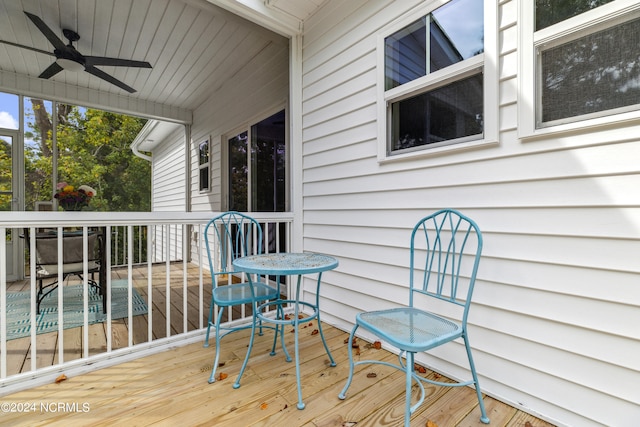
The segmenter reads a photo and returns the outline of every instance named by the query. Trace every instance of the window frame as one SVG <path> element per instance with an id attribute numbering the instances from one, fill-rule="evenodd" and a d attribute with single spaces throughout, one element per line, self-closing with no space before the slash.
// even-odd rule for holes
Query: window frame
<path id="1" fill-rule="evenodd" d="M 474 149 L 480 146 L 493 145 L 498 142 L 498 130 L 499 80 L 497 63 L 498 59 L 498 45 L 497 41 L 498 23 L 498 2 L 483 1 L 484 13 L 484 53 L 472 57 L 391 89 L 385 91 L 385 39 L 438 8 L 450 2 L 450 0 L 428 2 L 412 9 L 382 29 L 377 35 L 376 47 L 377 63 L 376 74 L 377 94 L 377 117 L 378 135 L 377 139 L 378 151 L 377 155 L 379 163 L 385 163 L 433 156 L 445 153 Z M 389 106 L 393 103 L 419 94 L 428 92 L 476 73 L 479 69 L 483 76 L 483 108 L 484 124 L 483 135 L 479 138 L 459 138 L 434 145 L 430 144 L 392 153 L 389 144 L 391 130 Z"/>
<path id="2" fill-rule="evenodd" d="M 519 64 L 518 135 L 521 140 L 530 140 L 553 135 L 590 132 L 594 129 L 634 121 L 640 120 L 640 107 L 629 111 L 631 107 L 609 110 L 611 113 L 604 112 L 579 116 L 556 121 L 543 125 L 540 119 L 542 106 L 539 97 L 538 88 L 541 84 L 540 64 L 537 60 L 538 49 L 553 47 L 594 33 L 640 16 L 640 4 L 635 0 L 616 0 L 591 10 L 539 30 L 535 32 L 535 2 L 519 0 L 519 9 L 520 34 L 518 50 L 521 54 Z"/>

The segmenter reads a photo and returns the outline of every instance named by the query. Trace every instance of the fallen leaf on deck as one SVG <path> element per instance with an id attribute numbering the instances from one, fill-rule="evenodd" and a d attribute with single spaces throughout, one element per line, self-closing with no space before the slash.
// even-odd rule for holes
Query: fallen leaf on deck
<path id="1" fill-rule="evenodd" d="M 371 372 L 367 374 L 367 378 L 376 378 L 377 376 L 377 374 L 373 372 Z"/>
<path id="2" fill-rule="evenodd" d="M 319 333 L 318 329 L 314 329 L 311 333 L 311 335 L 315 335 Z"/>
<path id="3" fill-rule="evenodd" d="M 60 383 L 66 380 L 67 380 L 67 378 L 65 374 L 62 374 L 55 379 L 55 383 L 59 384 Z"/>
<path id="4" fill-rule="evenodd" d="M 414 365 L 414 369 L 420 373 L 426 373 L 426 368 L 420 365 L 416 365 L 418 364 Z"/>
<path id="5" fill-rule="evenodd" d="M 220 372 L 217 379 L 219 380 L 223 380 L 227 378 L 228 376 L 228 374 L 224 373 Z"/>
<path id="6" fill-rule="evenodd" d="M 426 424 L 426 427 L 438 427 L 436 423 L 429 420 L 428 420 Z"/>
<path id="7" fill-rule="evenodd" d="M 266 403 L 262 403 L 260 406 L 261 410 L 264 410 L 268 408 L 268 404 Z"/>
<path id="8" fill-rule="evenodd" d="M 375 341 L 373 345 L 374 348 L 376 349 L 380 349 L 382 348 L 381 343 L 380 341 Z"/>
<path id="9" fill-rule="evenodd" d="M 533 426 L 528 420 L 525 424 L 525 427 L 533 427 Z"/>

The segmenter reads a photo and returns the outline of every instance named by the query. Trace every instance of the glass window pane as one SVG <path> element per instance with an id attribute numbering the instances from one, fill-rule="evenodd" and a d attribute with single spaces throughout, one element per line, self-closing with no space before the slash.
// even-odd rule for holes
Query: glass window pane
<path id="1" fill-rule="evenodd" d="M 396 102 L 391 105 L 391 152 L 475 135 L 482 135 L 483 129 L 483 77 L 481 73 L 402 101 Z"/>
<path id="2" fill-rule="evenodd" d="M 422 18 L 385 39 L 385 89 L 387 90 L 426 75 L 426 28 L 425 19 Z"/>
<path id="3" fill-rule="evenodd" d="M 208 167 L 204 167 L 199 169 L 199 189 L 200 191 L 204 191 L 209 189 L 209 169 Z"/>
<path id="4" fill-rule="evenodd" d="M 19 99 L 17 95 L 0 92 L 0 128 L 17 130 L 19 127 Z"/>
<path id="5" fill-rule="evenodd" d="M 11 201 L 13 197 L 12 193 L 13 165 L 12 149 L 13 143 L 13 138 L 6 136 L 0 136 L 0 211 L 8 211 L 12 210 Z"/>
<path id="6" fill-rule="evenodd" d="M 36 201 L 53 201 L 53 135 L 54 131 L 52 122 L 53 112 L 53 101 L 24 97 L 24 122 L 25 126 L 24 141 L 24 147 L 25 157 L 24 161 L 25 175 L 25 210 L 34 210 Z"/>
<path id="7" fill-rule="evenodd" d="M 248 132 L 246 131 L 228 140 L 229 156 L 229 209 L 242 212 L 248 211 L 248 162 L 247 158 L 248 142 Z"/>
<path id="8" fill-rule="evenodd" d="M 283 110 L 251 127 L 252 143 L 252 211 L 259 212 L 283 212 L 286 208 L 286 184 L 285 180 L 286 172 L 285 113 Z"/>
<path id="9" fill-rule="evenodd" d="M 484 33 L 483 2 L 478 0 L 455 0 L 437 9 L 431 14 L 430 25 L 430 60 L 431 72 L 439 70 L 484 52 Z"/>
<path id="10" fill-rule="evenodd" d="M 541 87 L 542 121 L 546 122 L 640 104 L 640 18 L 584 37 L 541 52 L 542 88 Z"/>
<path id="11" fill-rule="evenodd" d="M 209 161 L 209 145 L 208 141 L 205 141 L 199 144 L 199 165 L 204 165 L 208 163 Z"/>
<path id="12" fill-rule="evenodd" d="M 484 34 L 483 2 L 479 0 L 453 0 L 427 16 L 413 23 L 385 39 L 385 89 L 388 90 L 484 52 Z M 427 36 L 427 18 L 429 23 Z M 427 37 L 430 41 L 427 47 Z"/>
<path id="13" fill-rule="evenodd" d="M 614 0 L 536 0 L 536 7 L 535 11 L 536 21 L 536 30 L 540 30 L 547 27 L 610 2 Z"/>

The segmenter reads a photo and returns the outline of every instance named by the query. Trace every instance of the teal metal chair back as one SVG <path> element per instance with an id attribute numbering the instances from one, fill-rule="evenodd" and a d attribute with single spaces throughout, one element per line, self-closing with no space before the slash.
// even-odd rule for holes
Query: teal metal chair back
<path id="1" fill-rule="evenodd" d="M 352 345 L 348 345 L 350 368 L 348 379 L 338 398 L 344 399 L 353 379 L 356 366 L 369 363 L 385 365 L 405 372 L 405 407 L 404 426 L 409 427 L 411 416 L 425 400 L 424 382 L 444 386 L 475 386 L 480 409 L 480 420 L 484 423 L 489 423 L 481 393 L 467 332 L 467 319 L 483 245 L 482 234 L 474 221 L 451 208 L 436 212 L 420 220 L 412 230 L 410 244 L 409 302 L 407 306 L 367 312 L 358 314 L 348 342 L 353 343 L 360 326 L 398 351 L 398 364 L 374 359 L 354 361 Z M 415 354 L 425 352 L 460 338 L 464 341 L 472 379 L 460 382 L 445 382 L 432 380 L 417 373 L 414 364 Z M 415 404 L 411 405 L 411 389 L 414 381 L 420 388 L 420 397 Z M 460 321 L 452 320 L 454 314 Z M 453 305 L 458 310 L 449 310 Z"/>
<path id="2" fill-rule="evenodd" d="M 256 325 L 258 325 L 262 335 L 262 324 L 256 316 L 258 304 L 279 298 L 279 286 L 277 282 L 272 286 L 257 278 L 251 281 L 242 273 L 237 273 L 231 262 L 240 257 L 262 253 L 263 234 L 261 225 L 254 218 L 242 213 L 231 211 L 219 215 L 210 220 L 204 228 L 204 238 L 212 280 L 212 293 L 208 323 L 204 346 L 208 348 L 211 327 L 215 327 L 216 350 L 214 362 L 209 382 L 214 383 L 220 356 L 220 339 L 229 333 L 245 329 L 252 329 L 248 350 L 249 355 L 252 346 Z M 233 318 L 224 319 L 225 310 L 234 306 L 240 306 L 250 311 L 251 323 L 232 322 Z M 233 388 L 238 388 L 240 379 L 246 367 L 247 359 L 246 357 Z"/>
<path id="3" fill-rule="evenodd" d="M 410 285 L 409 306 L 413 307 L 417 296 L 422 295 L 434 298 L 463 307 L 461 321 L 465 328 L 484 242 L 481 232 L 473 220 L 456 211 L 448 209 L 439 211 L 424 218 L 416 224 L 411 234 L 410 255 Z"/>
<path id="4" fill-rule="evenodd" d="M 209 266 L 214 281 L 213 286 L 217 287 L 218 282 L 223 276 L 235 273 L 232 263 L 236 258 L 262 253 L 262 246 L 263 238 L 261 225 L 254 218 L 242 213 L 232 211 L 221 214 L 209 221 L 204 230 L 205 245 L 208 255 Z"/>

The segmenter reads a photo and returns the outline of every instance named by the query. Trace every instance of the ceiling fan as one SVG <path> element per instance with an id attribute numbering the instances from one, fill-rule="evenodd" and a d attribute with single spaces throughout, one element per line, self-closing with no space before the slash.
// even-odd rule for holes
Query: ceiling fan
<path id="1" fill-rule="evenodd" d="M 63 34 L 70 41 L 67 45 L 47 26 L 41 18 L 28 12 L 24 12 L 29 19 L 33 22 L 54 47 L 54 51 L 51 52 L 11 42 L 0 40 L 0 42 L 14 46 L 31 50 L 56 57 L 56 61 L 44 70 L 38 77 L 45 79 L 49 79 L 61 71 L 65 70 L 72 71 L 85 71 L 125 90 L 131 93 L 137 92 L 136 90 L 94 66 L 98 65 L 148 68 L 153 68 L 148 62 L 106 57 L 92 56 L 86 56 L 77 51 L 73 43 L 81 38 L 75 31 L 67 29 L 63 29 Z"/>

